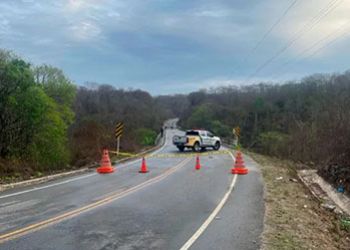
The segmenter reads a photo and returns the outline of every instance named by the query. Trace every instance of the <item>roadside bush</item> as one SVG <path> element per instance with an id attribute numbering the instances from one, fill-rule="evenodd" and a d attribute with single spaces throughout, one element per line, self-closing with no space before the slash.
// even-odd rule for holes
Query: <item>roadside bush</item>
<path id="1" fill-rule="evenodd" d="M 281 154 L 285 155 L 288 145 L 288 139 L 289 139 L 288 135 L 275 131 L 269 131 L 271 132 L 267 132 L 259 134 L 258 141 L 256 147 L 260 152 L 271 155 L 281 157 Z"/>
<path id="2" fill-rule="evenodd" d="M 84 119 L 78 123 L 78 122 L 71 127 L 70 138 L 73 163 L 78 166 L 86 165 L 92 162 L 98 161 L 101 157 L 101 152 L 104 147 L 108 147 L 109 149 L 113 149 L 113 141 L 115 145 L 115 140 L 112 133 L 105 133 L 109 130 L 102 124 L 93 119 Z"/>
<path id="3" fill-rule="evenodd" d="M 70 162 L 69 152 L 67 142 L 67 127 L 61 116 L 61 115 L 55 102 L 40 89 L 39 88 L 33 93 L 31 101 L 40 107 L 42 111 L 41 116 L 41 122 L 37 125 L 35 134 L 32 139 L 32 143 L 29 145 L 28 150 L 31 160 L 36 169 L 43 170 L 50 170 L 64 168 Z"/>
<path id="4" fill-rule="evenodd" d="M 195 128 L 210 129 L 211 123 L 213 119 L 212 105 L 208 103 L 209 104 L 204 104 L 199 106 L 195 108 L 189 117 L 185 125 L 186 127 L 191 128 Z"/>
<path id="5" fill-rule="evenodd" d="M 158 134 L 154 131 L 150 129 L 144 128 L 139 128 L 141 129 L 137 129 L 135 133 L 136 135 L 136 137 L 139 143 L 144 146 L 149 146 L 154 145 L 157 135 Z"/>
<path id="6" fill-rule="evenodd" d="M 226 125 L 217 120 L 216 120 L 212 122 L 209 129 L 216 135 L 217 135 L 221 137 L 228 137 L 232 135 L 232 132 L 231 132 L 229 127 Z"/>

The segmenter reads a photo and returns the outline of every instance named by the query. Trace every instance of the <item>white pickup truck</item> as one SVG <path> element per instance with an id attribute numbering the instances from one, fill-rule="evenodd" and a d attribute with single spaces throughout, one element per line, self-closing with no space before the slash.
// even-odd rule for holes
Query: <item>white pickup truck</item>
<path id="1" fill-rule="evenodd" d="M 208 147 L 210 147 L 214 149 L 215 150 L 219 150 L 219 149 L 221 145 L 221 141 L 219 137 L 214 136 L 211 132 L 204 130 L 188 130 L 184 136 L 175 135 L 173 138 L 173 144 L 182 152 L 186 148 L 191 148 L 193 151 L 198 152 L 202 150 L 204 150 Z"/>

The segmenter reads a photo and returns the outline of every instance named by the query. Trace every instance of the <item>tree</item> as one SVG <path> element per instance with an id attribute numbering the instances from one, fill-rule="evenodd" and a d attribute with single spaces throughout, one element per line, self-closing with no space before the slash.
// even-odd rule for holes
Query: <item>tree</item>
<path id="1" fill-rule="evenodd" d="M 34 88 L 31 101 L 41 107 L 40 123 L 36 127 L 36 132 L 33 137 L 28 149 L 29 155 L 32 162 L 36 169 L 44 170 L 48 170 L 64 168 L 68 164 L 70 159 L 69 155 L 69 151 L 67 143 L 67 126 L 61 116 L 62 116 L 58 110 L 57 105 L 54 100 L 45 94 L 43 90 L 39 88 Z"/>
<path id="2" fill-rule="evenodd" d="M 45 65 L 33 68 L 35 82 L 42 87 L 47 95 L 53 99 L 56 103 L 62 118 L 68 126 L 73 123 L 74 117 L 74 113 L 72 109 L 76 94 L 76 86 L 64 75 L 63 71 L 57 68 L 51 66 Z"/>
<path id="3" fill-rule="evenodd" d="M 0 158 L 11 161 L 16 160 L 17 164 L 25 166 L 29 166 L 36 169 L 56 168 L 64 166 L 68 163 L 69 157 L 69 153 L 67 147 L 67 122 L 72 120 L 71 115 L 54 100 L 53 93 L 63 88 L 57 88 L 54 90 L 48 86 L 54 85 L 53 81 L 44 86 L 35 82 L 33 71 L 30 64 L 8 52 L 0 51 L 0 58 Z M 64 99 L 62 106 L 72 100 L 72 96 L 68 101 Z M 50 93 L 49 89 L 51 89 L 51 97 L 46 92 Z M 60 92 L 59 96 L 65 96 Z"/>
<path id="4" fill-rule="evenodd" d="M 34 79 L 31 73 L 30 65 L 9 53 L 1 52 L 0 61 L 0 157 L 8 157 L 12 155 L 21 155 L 35 132 L 35 127 L 40 121 L 40 107 L 34 103 L 30 102 L 31 94 L 34 87 L 35 89 Z"/>

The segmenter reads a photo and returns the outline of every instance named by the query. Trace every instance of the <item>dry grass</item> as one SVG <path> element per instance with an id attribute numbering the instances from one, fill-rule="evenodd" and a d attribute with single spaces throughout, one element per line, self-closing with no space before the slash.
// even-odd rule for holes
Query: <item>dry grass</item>
<path id="1" fill-rule="evenodd" d="M 266 187 L 266 198 L 265 202 L 266 206 L 265 227 L 263 235 L 263 249 L 273 250 L 290 249 L 323 249 L 327 250 L 338 249 L 350 250 L 350 234 L 339 229 L 339 221 L 333 214 L 320 208 L 319 203 L 310 193 L 308 189 L 299 181 L 292 163 L 287 161 L 282 161 L 278 159 L 264 156 L 258 154 L 250 153 L 248 154 L 261 165 L 262 172 Z M 290 178 L 296 178 L 298 182 L 291 181 Z M 279 177 L 284 178 L 279 181 Z"/>

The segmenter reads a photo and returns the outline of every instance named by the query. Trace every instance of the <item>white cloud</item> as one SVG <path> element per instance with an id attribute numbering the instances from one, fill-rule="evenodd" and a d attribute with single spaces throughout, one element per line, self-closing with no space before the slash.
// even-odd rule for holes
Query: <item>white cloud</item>
<path id="1" fill-rule="evenodd" d="M 205 10 L 199 11 L 194 13 L 194 16 L 201 17 L 208 17 L 219 18 L 226 17 L 230 15 L 230 12 L 226 9 L 223 9 L 219 10 Z"/>
<path id="2" fill-rule="evenodd" d="M 71 37 L 73 40 L 80 41 L 90 41 L 90 40 L 99 38 L 101 36 L 101 32 L 102 32 L 100 27 L 93 23 L 85 21 L 72 25 L 69 29 L 70 31 L 69 33 Z"/>
<path id="3" fill-rule="evenodd" d="M 218 1 L 202 0 L 180 1 L 146 0 L 148 1 L 131 0 L 0 0 L 0 46 L 12 49 L 24 55 L 32 57 L 34 61 L 61 63 L 80 79 L 86 80 L 93 79 L 119 79 L 125 83 L 136 82 L 169 82 L 164 91 L 173 87 L 175 92 L 179 82 L 183 82 L 183 88 L 209 87 L 219 85 L 239 84 L 262 63 L 281 47 L 292 39 L 294 34 L 306 24 L 320 9 L 328 4 L 331 0 L 317 0 L 299 1 L 295 6 L 254 53 L 248 53 L 288 6 L 292 1 L 269 0 L 265 1 Z M 257 75 L 265 75 L 270 69 L 276 71 L 283 60 L 295 59 L 299 53 L 315 42 L 338 28 L 350 19 L 350 1 L 343 0 L 341 5 L 331 14 L 323 19 L 315 28 L 304 33 L 288 51 Z M 345 57 L 350 52 L 345 43 L 338 43 L 333 46 L 328 47 L 319 54 L 317 59 L 327 56 L 332 59 L 343 58 L 334 68 L 348 64 Z M 97 62 L 102 65 L 105 61 L 112 67 L 103 74 L 92 69 L 88 74 L 83 74 L 80 68 L 81 63 L 91 65 Z M 312 68 L 305 67 L 302 72 L 318 70 L 317 65 L 322 65 L 321 60 L 311 62 L 316 66 Z M 250 81 L 259 82 L 267 79 L 257 78 Z M 300 74 L 300 70 L 296 70 L 294 74 Z M 198 77 L 197 81 L 193 80 L 194 76 Z"/>
<path id="4" fill-rule="evenodd" d="M 4 35 L 8 33 L 10 29 L 9 22 L 7 19 L 3 18 L 0 17 L 0 35 Z"/>
<path id="5" fill-rule="evenodd" d="M 75 12 L 79 11 L 87 5 L 89 1 L 79 0 L 68 0 L 68 2 L 66 6 L 67 10 L 70 11 Z"/>
<path id="6" fill-rule="evenodd" d="M 110 9 L 107 13 L 107 16 L 113 18 L 120 18 L 121 16 L 121 14 L 119 12 L 111 10 Z"/>
<path id="7" fill-rule="evenodd" d="M 257 77 L 250 79 L 249 82 L 244 81 L 247 79 L 239 77 L 235 78 L 215 77 L 217 78 L 213 78 L 202 81 L 200 85 L 203 87 L 208 88 L 219 87 L 236 85 L 234 86 L 242 86 L 246 85 L 263 83 L 272 82 L 272 78 L 262 77 Z M 201 86 L 196 86 L 199 87 Z"/>
<path id="8" fill-rule="evenodd" d="M 37 38 L 39 39 L 35 39 L 33 43 L 36 45 L 42 46 L 43 45 L 50 45 L 54 43 L 54 40 L 49 38 Z"/>
<path id="9" fill-rule="evenodd" d="M 251 79 L 249 82 L 245 82 L 245 79 L 241 78 L 234 78 L 216 77 L 212 77 L 214 78 L 205 79 L 191 80 L 193 81 L 178 82 L 180 81 L 169 82 L 165 85 L 161 84 L 158 84 L 159 87 L 156 94 L 165 94 L 170 92 L 175 93 L 185 93 L 196 90 L 201 89 L 208 89 L 221 87 L 238 86 L 244 86 L 252 84 L 267 83 L 271 83 L 274 81 L 270 78 L 263 78 L 265 77 Z M 139 85 L 142 86 L 142 84 Z"/>
<path id="10" fill-rule="evenodd" d="M 117 1 L 107 0 L 65 0 L 62 10 L 66 21 L 66 25 L 62 27 L 65 31 L 65 37 L 76 43 L 83 42 L 94 42 L 94 46 L 98 47 L 98 43 L 102 43 L 105 42 L 105 32 L 107 31 L 111 24 L 110 20 L 119 21 L 122 15 L 114 8 L 118 5 Z"/>

